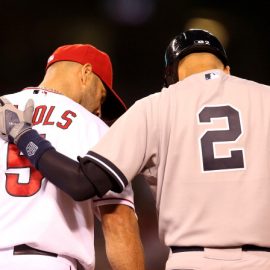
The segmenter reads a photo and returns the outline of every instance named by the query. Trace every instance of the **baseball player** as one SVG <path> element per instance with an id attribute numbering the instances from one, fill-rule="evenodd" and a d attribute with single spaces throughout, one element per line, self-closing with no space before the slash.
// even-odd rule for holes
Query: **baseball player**
<path id="1" fill-rule="evenodd" d="M 3 106 L 2 112 L 9 117 L 13 114 L 19 124 L 7 122 L 7 117 L 1 125 L 3 135 L 8 134 L 37 168 L 44 172 L 49 169 L 48 176 L 50 180 L 69 193 L 72 188 L 66 188 L 65 180 L 71 186 L 77 181 L 87 184 L 89 189 L 79 196 L 91 197 L 96 194 L 100 196 L 110 189 L 119 192 L 139 173 L 143 174 L 156 189 L 156 205 L 159 217 L 159 234 L 161 239 L 171 250 L 166 266 L 167 270 L 194 269 L 266 270 L 270 269 L 270 171 L 268 162 L 270 158 L 269 146 L 270 142 L 270 87 L 253 81 L 247 80 L 231 75 L 226 52 L 217 38 L 207 31 L 200 29 L 190 29 L 175 37 L 168 46 L 165 56 L 165 86 L 161 91 L 139 100 L 113 124 L 109 131 L 84 157 L 79 159 L 79 164 L 59 155 L 49 142 L 40 138 L 36 131 L 31 129 L 26 108 L 24 116 L 14 108 L 10 109 L 12 113 L 8 112 L 9 104 Z M 79 171 L 69 176 L 64 172 L 65 163 Z M 51 159 L 62 162 L 61 168 L 57 167 Z"/>
<path id="2" fill-rule="evenodd" d="M 15 145 L 0 139 L 0 150 L 1 154 L 0 167 L 1 176 L 0 199 L 1 206 L 0 239 L 0 269 L 16 270 L 20 269 L 35 270 L 72 270 L 77 269 L 77 262 L 87 270 L 94 270 L 95 262 L 94 237 L 94 212 L 101 221 L 104 232 L 107 255 L 113 269 L 117 270 L 144 269 L 143 253 L 139 235 L 137 220 L 134 210 L 133 197 L 131 186 L 127 187 L 123 193 L 119 194 L 110 192 L 102 198 L 77 202 L 53 185 L 23 156 Z M 45 138 L 52 141 L 57 150 L 75 161 L 78 155 L 84 155 L 89 149 L 95 145 L 109 128 L 98 116 L 102 115 L 107 120 L 113 120 L 126 110 L 124 103 L 112 89 L 112 69 L 110 60 L 107 54 L 88 44 L 73 44 L 59 47 L 48 59 L 45 76 L 39 87 L 28 87 L 17 93 L 4 96 L 21 110 L 26 105 L 32 110 L 32 104 L 26 102 L 30 99 L 34 100 L 35 104 L 32 122 L 35 129 Z M 114 241 L 117 236 L 119 241 Z M 65 170 L 70 171 L 67 166 Z M 125 226 L 121 224 L 124 220 Z"/>

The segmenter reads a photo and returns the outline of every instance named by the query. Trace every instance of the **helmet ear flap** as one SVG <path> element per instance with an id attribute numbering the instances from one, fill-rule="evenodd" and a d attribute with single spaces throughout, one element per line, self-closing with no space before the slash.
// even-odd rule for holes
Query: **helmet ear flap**
<path id="1" fill-rule="evenodd" d="M 164 79 L 164 85 L 165 87 L 169 87 L 169 85 L 174 84 L 179 81 L 178 74 L 178 65 L 179 61 L 176 61 L 171 64 L 166 66 L 165 68 Z"/>

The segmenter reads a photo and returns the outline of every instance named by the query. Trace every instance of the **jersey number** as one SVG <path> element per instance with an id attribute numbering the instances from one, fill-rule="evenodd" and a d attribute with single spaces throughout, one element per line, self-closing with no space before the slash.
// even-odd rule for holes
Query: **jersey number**
<path id="1" fill-rule="evenodd" d="M 229 128 L 226 130 L 209 130 L 205 132 L 200 141 L 204 171 L 221 170 L 233 169 L 244 168 L 243 150 L 230 150 L 230 157 L 223 157 L 219 158 L 215 157 L 214 150 L 214 143 L 218 143 L 231 142 L 236 141 L 242 133 L 239 112 L 230 106 L 217 106 L 215 107 L 204 107 L 199 114 L 199 119 L 200 123 L 211 122 L 211 118 L 222 118 L 226 117 L 228 121 Z"/>
<path id="2" fill-rule="evenodd" d="M 6 181 L 6 189 L 9 194 L 13 196 L 20 196 L 18 197 L 27 196 L 31 196 L 38 192 L 41 187 L 43 177 L 39 171 L 35 169 L 27 159 L 22 155 L 20 155 L 20 152 L 17 147 L 13 144 L 8 144 L 7 160 Z"/>

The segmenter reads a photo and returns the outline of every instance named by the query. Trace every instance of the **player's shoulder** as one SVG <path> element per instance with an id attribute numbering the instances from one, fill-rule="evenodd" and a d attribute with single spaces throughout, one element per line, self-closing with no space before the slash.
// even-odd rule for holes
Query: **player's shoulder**
<path id="1" fill-rule="evenodd" d="M 131 108 L 140 107 L 143 111 L 143 108 L 148 109 L 146 108 L 151 109 L 151 107 L 157 105 L 159 102 L 161 96 L 162 90 L 158 92 L 154 92 L 150 94 L 135 101 L 135 102 L 131 107 Z"/>
<path id="2" fill-rule="evenodd" d="M 4 95 L 9 101 L 15 105 L 17 105 L 22 109 L 25 105 L 29 98 L 33 98 L 35 107 L 40 106 L 48 106 L 48 105 L 56 107 L 56 109 L 60 111 L 64 110 L 68 110 L 76 113 L 77 117 L 82 125 L 94 127 L 93 126 L 103 129 L 109 128 L 108 127 L 105 122 L 98 117 L 70 98 L 62 94 L 37 87 L 28 87 L 16 92 Z"/>
<path id="3" fill-rule="evenodd" d="M 256 80 L 247 79 L 232 75 L 229 75 L 228 78 L 229 82 L 236 85 L 240 88 L 241 87 L 250 89 L 254 91 L 265 91 L 270 93 L 270 86 L 266 84 L 260 82 L 254 81 Z"/>
<path id="4" fill-rule="evenodd" d="M 78 111 L 83 118 L 88 122 L 101 127 L 108 127 L 107 124 L 96 115 L 92 113 L 85 108 L 81 105 L 73 101 L 74 109 L 75 107 L 77 112 Z"/>
<path id="5" fill-rule="evenodd" d="M 67 103 L 68 98 L 63 95 L 59 93 L 47 90 L 37 87 L 27 87 L 18 91 L 7 94 L 4 96 L 8 99 L 13 103 L 17 102 L 17 106 L 18 105 L 24 104 L 27 100 L 31 98 L 35 101 L 35 104 L 44 103 L 44 104 L 49 103 L 56 101 L 58 105 L 65 104 L 62 102 L 58 102 L 59 100 L 63 100 Z"/>
<path id="6" fill-rule="evenodd" d="M 24 96 L 26 97 L 26 95 L 24 95 L 22 90 L 21 91 L 15 92 L 4 94 L 4 97 L 8 99 L 10 102 L 14 102 L 14 100 L 20 100 L 22 103 L 22 99 L 20 99 Z"/>
<path id="7" fill-rule="evenodd" d="M 31 98 L 33 98 L 29 95 L 29 91 L 28 93 L 22 90 L 19 91 L 5 94 L 3 96 L 10 101 L 13 105 L 18 106 L 19 109 L 23 109 L 27 101 Z"/>
<path id="8" fill-rule="evenodd" d="M 145 109 L 150 111 L 157 110 L 163 105 L 166 104 L 166 100 L 170 100 L 172 98 L 173 94 L 174 91 L 171 90 L 177 88 L 177 86 L 175 83 L 174 85 L 170 85 L 169 87 L 162 86 L 160 90 L 159 88 L 158 90 L 153 92 L 142 98 L 137 100 L 133 106 L 141 107 L 141 109 L 145 108 Z"/>

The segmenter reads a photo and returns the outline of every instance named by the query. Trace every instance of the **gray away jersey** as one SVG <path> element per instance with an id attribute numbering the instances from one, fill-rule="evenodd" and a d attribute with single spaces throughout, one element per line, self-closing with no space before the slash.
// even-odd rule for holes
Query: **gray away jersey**
<path id="1" fill-rule="evenodd" d="M 156 205 L 158 212 L 160 237 L 167 246 L 189 246 L 196 245 L 209 247 L 238 246 L 244 244 L 255 244 L 270 247 L 270 87 L 223 73 L 219 70 L 211 70 L 190 76 L 184 80 L 136 102 L 111 128 L 96 146 L 88 154 L 89 158 L 105 167 L 115 175 L 115 179 L 123 184 L 126 179 L 130 181 L 139 173 L 144 174 L 156 193 Z"/>

